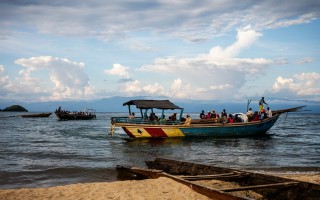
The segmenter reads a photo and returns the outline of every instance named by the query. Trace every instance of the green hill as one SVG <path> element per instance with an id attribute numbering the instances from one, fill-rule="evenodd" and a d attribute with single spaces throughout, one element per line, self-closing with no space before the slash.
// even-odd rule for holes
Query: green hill
<path id="1" fill-rule="evenodd" d="M 2 110 L 2 111 L 13 112 L 28 112 L 28 110 L 23 107 L 19 105 L 13 105 L 11 106 L 10 106 Z"/>

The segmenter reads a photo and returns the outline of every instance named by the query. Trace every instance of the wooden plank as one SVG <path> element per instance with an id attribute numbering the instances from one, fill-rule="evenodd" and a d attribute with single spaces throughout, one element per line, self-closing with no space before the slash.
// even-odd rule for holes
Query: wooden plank
<path id="1" fill-rule="evenodd" d="M 230 175 L 234 175 L 233 171 L 232 173 L 217 174 L 207 175 L 197 175 L 193 176 L 187 175 L 180 175 L 177 177 L 184 178 L 196 178 L 200 177 L 198 178 L 205 177 L 216 177 Z"/>
<path id="2" fill-rule="evenodd" d="M 215 179 L 228 178 L 232 178 L 241 177 L 244 175 L 240 173 L 226 173 L 224 174 L 208 175 L 204 175 L 188 176 L 177 176 L 179 177 L 186 180 L 210 180 Z"/>
<path id="3" fill-rule="evenodd" d="M 187 186 L 195 191 L 208 197 L 212 199 L 227 200 L 253 200 L 250 198 L 237 196 L 233 194 L 230 194 L 226 192 L 219 190 L 207 187 L 207 186 L 200 185 L 190 181 L 186 180 L 183 179 L 177 176 L 172 175 L 164 172 L 163 172 L 160 174 L 164 177 L 170 178 L 174 180 Z"/>
<path id="4" fill-rule="evenodd" d="M 248 186 L 236 188 L 233 188 L 221 189 L 221 191 L 228 192 L 238 191 L 247 190 L 252 190 L 257 189 L 268 188 L 285 187 L 295 186 L 299 185 L 299 182 L 286 182 L 282 183 L 268 184 L 262 185 Z"/>

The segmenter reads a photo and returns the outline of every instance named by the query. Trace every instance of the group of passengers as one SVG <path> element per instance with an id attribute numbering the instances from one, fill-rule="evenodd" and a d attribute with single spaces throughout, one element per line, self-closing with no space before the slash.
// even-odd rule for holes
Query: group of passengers
<path id="1" fill-rule="evenodd" d="M 215 122 L 220 123 L 232 123 L 234 122 L 234 118 L 230 113 L 229 116 L 224 108 L 223 111 L 219 114 L 214 111 L 216 110 L 208 111 L 207 114 L 205 114 L 203 109 L 201 113 L 200 114 L 200 119 L 213 119 Z"/>
<path id="2" fill-rule="evenodd" d="M 75 115 L 92 115 L 93 113 L 85 111 L 86 112 L 82 111 L 77 112 L 79 111 L 74 111 L 72 112 L 68 110 L 63 110 L 62 111 L 61 106 L 59 106 L 58 109 L 55 110 L 56 113 L 70 114 Z"/>
<path id="3" fill-rule="evenodd" d="M 152 111 L 148 117 L 146 117 L 146 119 L 147 121 L 152 122 L 156 122 L 164 123 L 167 121 L 164 114 L 161 119 L 161 116 L 160 118 L 153 112 Z M 177 117 L 177 113 L 173 113 L 170 117 L 169 115 L 169 120 L 171 121 L 175 121 Z M 133 112 L 129 115 L 129 119 L 135 119 L 136 117 L 135 118 L 135 113 Z"/>
<path id="4" fill-rule="evenodd" d="M 227 115 L 226 109 L 223 109 L 221 113 L 216 113 L 214 109 L 210 112 L 209 110 L 206 115 L 203 109 L 201 113 L 200 114 L 200 119 L 211 119 L 215 122 L 220 123 L 231 123 L 244 122 L 259 121 L 268 118 L 272 117 L 272 112 L 268 106 L 266 110 L 264 108 L 263 104 L 268 105 L 265 101 L 263 96 L 259 102 L 259 111 L 255 111 L 254 113 L 250 107 L 246 114 L 240 113 L 231 114 Z M 166 123 L 166 119 L 164 114 L 161 119 L 155 114 L 156 113 L 151 112 L 147 119 L 150 122 L 160 122 L 161 124 Z M 180 118 L 182 122 L 183 120 L 185 125 L 190 125 L 191 121 L 190 115 L 188 114 L 187 113 L 187 118 Z M 176 121 L 177 119 L 177 113 L 173 113 L 170 117 L 169 115 L 169 121 Z M 135 114 L 133 111 L 129 117 L 130 119 L 134 119 L 135 118 Z"/>
<path id="5" fill-rule="evenodd" d="M 268 104 L 265 101 L 263 96 L 259 102 L 259 111 L 255 111 L 254 113 L 250 107 L 246 114 L 239 113 L 233 114 L 235 115 L 230 114 L 228 115 L 225 109 L 219 114 L 214 111 L 216 110 L 208 111 L 206 115 L 203 109 L 200 115 L 200 119 L 213 119 L 215 122 L 220 123 L 229 123 L 244 122 L 259 121 L 267 118 L 272 117 L 272 113 L 271 109 L 267 106 L 267 110 L 264 109 L 264 104 L 268 106 Z"/>

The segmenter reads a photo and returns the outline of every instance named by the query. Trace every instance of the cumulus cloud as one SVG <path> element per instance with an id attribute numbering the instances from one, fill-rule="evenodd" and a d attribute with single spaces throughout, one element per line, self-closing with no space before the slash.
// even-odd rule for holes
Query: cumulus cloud
<path id="1" fill-rule="evenodd" d="M 50 56 L 39 56 L 41 57 L 22 58 L 15 60 L 15 63 L 23 67 L 25 67 L 19 71 L 20 77 L 16 78 L 17 84 L 12 89 L 19 91 L 23 91 L 28 90 L 29 93 L 45 93 L 50 95 L 49 99 L 45 99 L 49 97 L 41 97 L 45 100 L 58 100 L 66 98 L 89 98 L 89 95 L 93 94 L 93 88 L 87 75 L 83 70 L 85 65 L 80 62 L 74 62 L 64 58 L 58 58 Z M 31 76 L 36 72 L 44 73 L 49 76 L 49 78 L 53 84 L 53 88 L 51 88 L 43 82 L 47 77 L 37 78 Z"/>
<path id="2" fill-rule="evenodd" d="M 253 75 L 257 76 L 261 75 L 266 67 L 274 61 L 262 58 L 240 58 L 238 57 L 243 49 L 249 48 L 262 34 L 252 29 L 249 26 L 238 30 L 236 41 L 232 44 L 224 48 L 220 46 L 213 47 L 208 53 L 198 55 L 194 57 L 185 58 L 171 57 L 155 59 L 154 64 L 144 65 L 136 70 L 140 73 L 152 73 L 152 80 L 147 79 L 131 81 L 123 83 L 120 88 L 123 93 L 131 95 L 150 95 L 154 94 L 161 95 L 165 95 L 174 98 L 192 98 L 197 99 L 220 98 L 230 98 L 237 94 L 241 87 L 246 83 L 246 79 Z M 115 75 L 126 74 L 128 67 L 124 67 L 119 64 L 115 64 L 113 68 L 105 72 Z M 171 80 L 171 81 L 162 82 L 162 80 Z M 155 82 L 153 85 L 147 82 Z"/>
<path id="3" fill-rule="evenodd" d="M 141 83 L 139 80 L 134 80 L 136 81 L 127 82 L 122 85 L 120 89 L 121 91 L 122 92 L 127 95 L 136 95 L 141 93 L 142 92 L 142 88 Z"/>
<path id="4" fill-rule="evenodd" d="M 164 94 L 164 87 L 162 86 L 158 83 L 153 83 L 155 84 L 150 84 L 143 87 L 143 90 L 147 93 L 149 94 L 162 95 Z"/>
<path id="5" fill-rule="evenodd" d="M 142 66 L 138 69 L 141 72 L 146 72 L 157 73 L 159 78 L 171 76 L 174 80 L 171 86 L 166 85 L 167 91 L 170 86 L 170 96 L 183 98 L 184 97 L 190 97 L 199 99 L 214 98 L 224 98 L 237 93 L 241 87 L 245 84 L 246 78 L 253 75 L 258 76 L 263 73 L 265 67 L 272 63 L 272 60 L 261 58 L 240 58 L 238 57 L 243 49 L 250 47 L 262 34 L 248 27 L 243 28 L 245 29 L 239 29 L 238 32 L 236 41 L 232 44 L 224 48 L 219 46 L 214 47 L 206 54 L 201 54 L 197 56 L 188 58 L 179 58 L 175 57 L 161 58 L 157 58 L 153 64 Z M 174 75 L 180 76 L 176 79 Z M 220 93 L 216 93 L 217 89 Z"/>
<path id="6" fill-rule="evenodd" d="M 276 80 L 273 86 L 273 93 L 285 95 L 287 94 L 291 96 L 295 95 L 299 97 L 304 96 L 316 97 L 319 98 L 320 92 L 320 74 L 315 72 L 311 73 L 305 73 L 297 74 L 290 78 L 286 78 L 279 76 Z"/>
<path id="7" fill-rule="evenodd" d="M 115 75 L 127 78 L 127 79 L 130 78 L 128 71 L 129 67 L 124 66 L 120 64 L 113 64 L 113 68 L 109 70 L 104 70 L 104 73 L 107 74 L 111 75 Z"/>
<path id="8" fill-rule="evenodd" d="M 166 95 L 165 90 L 164 92 L 164 87 L 158 83 L 150 84 L 143 85 L 140 80 L 132 80 L 134 81 L 126 82 L 120 86 L 120 91 L 123 95 L 127 96 L 127 95 L 131 96 L 136 95 Z"/>

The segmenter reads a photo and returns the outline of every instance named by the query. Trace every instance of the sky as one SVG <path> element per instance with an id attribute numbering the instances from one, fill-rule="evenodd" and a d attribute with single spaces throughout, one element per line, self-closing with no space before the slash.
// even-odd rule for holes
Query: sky
<path id="1" fill-rule="evenodd" d="M 76 0 L 0 0 L 0 99 L 30 102 L 47 101 L 98 99 L 116 96 L 143 96 L 154 97 L 163 96 L 172 99 L 192 99 L 197 100 L 222 99 L 245 99 L 263 96 L 302 100 L 320 101 L 320 1 L 311 0 L 285 1 L 270 0 L 266 1 L 246 0 L 239 1 L 225 0 L 119 0 L 115 1 L 95 0 L 86 1 Z"/>

